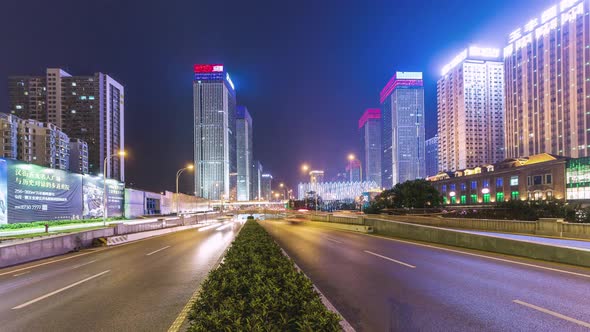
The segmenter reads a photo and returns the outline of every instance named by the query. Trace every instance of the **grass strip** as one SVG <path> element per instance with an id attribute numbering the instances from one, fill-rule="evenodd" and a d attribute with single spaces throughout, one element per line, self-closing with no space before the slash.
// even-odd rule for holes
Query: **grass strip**
<path id="1" fill-rule="evenodd" d="M 228 251 L 222 264 L 210 273 L 202 286 L 200 294 L 189 315 L 190 324 L 187 331 L 342 331 L 339 323 L 340 317 L 326 308 L 321 301 L 310 280 L 300 272 L 296 270 L 292 261 L 283 255 L 280 248 L 266 231 L 256 221 L 248 220 Z"/>

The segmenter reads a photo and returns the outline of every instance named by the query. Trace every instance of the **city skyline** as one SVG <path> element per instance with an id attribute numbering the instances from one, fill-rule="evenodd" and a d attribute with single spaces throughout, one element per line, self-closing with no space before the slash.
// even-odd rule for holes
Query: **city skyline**
<path id="1" fill-rule="evenodd" d="M 112 24 L 100 33 L 90 27 L 71 32 L 64 26 L 45 23 L 47 33 L 67 35 L 69 41 L 87 35 L 93 36 L 98 40 L 79 52 L 65 41 L 52 39 L 56 49 L 42 57 L 34 56 L 26 42 L 29 30 L 13 31 L 11 37 L 4 39 L 8 48 L 18 50 L 21 56 L 5 55 L 8 66 L 0 70 L 0 75 L 34 74 L 48 67 L 59 67 L 71 73 L 106 72 L 126 87 L 126 111 L 127 181 L 130 185 L 156 190 L 173 188 L 173 177 L 152 180 L 152 173 L 173 174 L 177 167 L 192 159 L 192 127 L 185 124 L 189 122 L 192 97 L 186 83 L 190 78 L 186 70 L 194 63 L 224 63 L 232 67 L 233 79 L 241 93 L 241 102 L 252 109 L 259 135 L 254 138 L 255 153 L 276 178 L 293 184 L 301 180 L 297 165 L 306 161 L 329 174 L 337 174 L 348 153 L 353 152 L 358 145 L 354 132 L 360 109 L 376 105 L 377 94 L 394 67 L 425 72 L 426 138 L 432 137 L 436 130 L 435 116 L 436 108 L 435 83 L 444 61 L 466 45 L 485 43 L 503 45 L 509 32 L 554 3 L 554 1 L 539 1 L 533 5 L 524 1 L 483 3 L 475 5 L 467 1 L 458 1 L 451 4 L 428 6 L 407 5 L 397 16 L 381 17 L 380 22 L 404 22 L 403 11 L 415 11 L 425 23 L 416 32 L 425 38 L 422 45 L 415 44 L 409 33 L 390 41 L 391 25 L 384 26 L 372 20 L 366 28 L 354 31 L 338 18 L 331 18 L 333 25 L 324 25 L 323 16 L 311 12 L 292 15 L 287 20 L 296 21 L 302 18 L 315 23 L 306 31 L 279 31 L 260 35 L 268 52 L 266 56 L 254 57 L 255 51 L 231 52 L 245 47 L 252 39 L 237 40 L 230 46 L 224 46 L 207 38 L 206 34 L 189 32 L 188 20 L 180 19 L 169 26 L 153 25 L 149 39 L 141 38 L 133 28 L 120 39 L 106 39 L 110 31 L 125 31 L 128 24 L 137 24 L 143 16 L 150 17 L 162 11 L 175 11 L 180 17 L 191 8 L 181 6 L 160 8 L 156 5 L 145 6 L 136 14 L 136 6 L 124 5 L 114 14 L 109 11 L 110 6 L 89 5 L 93 12 L 112 14 Z M 277 6 L 262 6 L 264 12 L 257 14 L 266 19 L 242 32 L 233 28 L 242 22 L 238 20 L 217 32 L 222 36 L 238 33 L 254 34 L 264 31 L 269 24 L 279 26 L 285 18 L 277 15 Z M 342 47 L 351 31 L 359 36 L 357 51 L 350 54 L 333 54 L 332 49 Z M 269 61 L 268 56 L 281 54 L 286 49 L 280 40 L 293 40 L 301 52 L 279 61 Z M 303 73 L 302 68 L 326 80 L 314 80 L 302 87 L 293 87 L 291 82 Z M 361 10 L 368 17 L 382 13 L 383 6 L 375 3 L 362 5 Z M 351 68 L 358 78 L 353 82 L 340 84 L 337 91 L 332 80 L 339 80 Z M 161 132 L 177 127 L 181 128 L 174 137 L 155 135 L 145 138 L 145 130 Z M 84 19 L 79 6 L 72 6 L 63 13 L 79 21 Z M 457 22 L 441 28 L 437 21 L 450 14 L 458 15 Z M 341 17 L 355 17 L 359 9 L 352 5 L 340 9 Z M 314 115 L 318 121 L 311 124 L 293 116 L 297 112 Z M 0 104 L 7 104 L 6 80 L 0 83 Z M 273 81 L 288 84 L 289 95 L 270 86 Z M 268 137 L 279 137 L 290 149 L 274 149 L 276 140 L 269 141 Z M 316 144 L 317 154 L 310 153 L 306 146 L 318 140 L 319 135 L 325 136 L 322 143 Z M 38 13 L 52 13 L 57 9 L 40 2 Z M 306 101 L 301 94 L 316 90 L 324 92 Z M 4 14 L 23 10 L 19 4 L 9 4 Z M 190 180 L 181 182 L 181 191 L 192 192 Z M 248 12 L 247 6 L 233 3 L 232 10 Z M 319 12 L 327 10 L 336 3 L 317 4 Z M 301 33 L 319 31 L 309 40 L 303 41 Z M 295 136 L 304 128 L 312 134 L 303 139 Z M 117 56 L 107 55 L 102 49 L 119 49 Z M 274 127 L 268 124 L 279 124 L 294 120 L 291 125 Z M 161 80 L 156 94 L 152 80 Z M 0 24 L 13 24 L 8 15 Z M 378 49 L 383 51 L 369 55 L 365 50 Z M 280 165 L 287 157 L 294 162 Z M 303 52 L 309 48 L 320 52 Z M 287 106 L 279 100 L 290 100 Z"/>

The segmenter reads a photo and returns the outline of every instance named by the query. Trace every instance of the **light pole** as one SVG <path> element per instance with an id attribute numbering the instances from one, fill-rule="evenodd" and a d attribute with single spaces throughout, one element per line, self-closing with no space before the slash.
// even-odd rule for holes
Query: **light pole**
<path id="1" fill-rule="evenodd" d="M 182 173 L 186 170 L 193 170 L 194 166 L 191 164 L 186 167 L 178 170 L 176 174 L 176 188 L 175 205 L 176 215 L 178 215 L 179 211 L 178 197 L 179 195 L 179 178 Z"/>
<path id="2" fill-rule="evenodd" d="M 351 153 L 351 154 L 348 155 L 348 157 L 350 168 L 350 180 L 352 183 L 352 171 L 353 167 L 352 166 L 352 162 L 355 160 L 357 160 L 355 155 Z M 362 172 L 362 163 L 358 159 L 359 163 L 360 177 L 360 182 L 364 181 L 363 180 Z"/>
<path id="3" fill-rule="evenodd" d="M 115 158 L 113 157 L 118 157 L 123 158 L 126 154 L 127 153 L 123 150 L 119 150 L 117 154 L 112 155 L 108 155 L 104 158 L 103 167 L 103 221 L 103 225 L 106 226 L 106 221 L 108 216 L 107 201 L 108 197 L 107 196 L 107 186 L 106 182 L 107 170 L 107 164 L 109 160 Z"/>

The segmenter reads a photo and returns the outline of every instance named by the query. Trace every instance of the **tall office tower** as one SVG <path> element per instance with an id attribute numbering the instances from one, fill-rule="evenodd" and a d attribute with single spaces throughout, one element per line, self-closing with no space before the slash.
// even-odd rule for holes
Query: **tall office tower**
<path id="1" fill-rule="evenodd" d="M 438 147 L 439 143 L 438 136 L 436 135 L 429 139 L 425 140 L 426 165 L 426 177 L 437 175 L 439 171 L 438 154 Z"/>
<path id="2" fill-rule="evenodd" d="M 18 144 L 18 127 L 20 119 L 14 115 L 4 113 L 0 113 L 0 129 L 2 132 L 2 144 L 0 144 L 0 157 L 5 158 L 13 159 L 17 159 L 18 154 L 17 150 Z"/>
<path id="3" fill-rule="evenodd" d="M 262 174 L 261 179 L 261 196 L 263 200 L 271 200 L 272 198 L 272 180 L 273 178 L 271 174 Z"/>
<path id="4" fill-rule="evenodd" d="M 577 158 L 590 155 L 590 78 L 588 50 L 590 46 L 590 27 L 588 1 L 564 0 L 553 6 L 510 34 L 508 44 L 504 50 L 504 57 L 506 88 L 506 147 L 507 157 L 511 158 L 546 153 L 561 155 Z"/>
<path id="5" fill-rule="evenodd" d="M 500 162 L 505 158 L 504 147 L 504 66 L 501 61 L 499 49 L 489 48 L 481 48 L 472 46 L 464 50 L 449 63 L 443 67 L 442 76 L 437 82 L 439 157 L 439 169 L 446 171 L 451 171 Z"/>
<path id="6" fill-rule="evenodd" d="M 397 72 L 380 93 L 380 98 L 382 113 L 382 183 L 384 188 L 390 188 L 399 183 L 425 177 L 424 124 L 424 93 L 423 76 L 421 72 Z"/>
<path id="7" fill-rule="evenodd" d="M 354 182 L 360 182 L 361 180 L 362 174 L 361 163 L 359 160 L 355 159 L 353 160 L 349 160 L 346 165 L 345 170 L 347 174 L 347 181 Z"/>
<path id="8" fill-rule="evenodd" d="M 253 142 L 252 119 L 246 107 L 242 106 L 238 106 L 237 109 L 236 126 L 237 172 L 237 201 L 247 201 L 253 198 L 251 191 L 251 184 L 253 177 L 251 173 L 253 158 Z"/>
<path id="9" fill-rule="evenodd" d="M 71 139 L 69 145 L 69 171 L 82 174 L 88 174 L 89 170 L 88 165 L 88 145 L 85 141 L 78 139 Z"/>
<path id="10" fill-rule="evenodd" d="M 320 183 L 324 182 L 324 171 L 322 170 L 313 170 L 309 172 L 310 178 L 310 183 L 314 184 L 315 183 Z"/>
<path id="11" fill-rule="evenodd" d="M 236 156 L 236 98 L 234 86 L 229 75 L 221 64 L 196 64 L 194 70 L 193 92 L 194 96 L 195 156 L 195 191 L 199 197 L 216 200 L 230 198 L 230 194 L 235 189 L 233 183 L 230 185 L 230 174 L 237 174 Z"/>
<path id="12" fill-rule="evenodd" d="M 9 78 L 10 112 L 24 119 L 31 119 L 56 125 L 71 138 L 78 138 L 87 142 L 89 157 L 89 171 L 96 174 L 104 172 L 104 161 L 107 156 L 116 156 L 119 150 L 124 150 L 124 89 L 122 85 L 108 75 L 101 73 L 85 76 L 73 76 L 59 68 L 48 68 L 44 76 L 17 76 Z M 124 159 L 116 157 L 107 159 L 107 177 L 124 181 Z"/>
<path id="13" fill-rule="evenodd" d="M 65 170 L 69 169 L 69 137 L 55 125 L 50 123 L 44 123 L 34 120 L 22 120 L 18 121 L 18 128 L 17 139 L 18 143 L 17 154 L 17 159 L 42 166 L 56 169 Z"/>
<path id="14" fill-rule="evenodd" d="M 367 109 L 360 119 L 359 122 L 359 128 L 361 139 L 361 159 L 364 164 L 364 172 L 362 180 L 373 181 L 379 186 L 381 186 L 381 155 L 382 151 L 381 128 L 381 109 Z"/>
<path id="15" fill-rule="evenodd" d="M 262 189 L 262 179 L 263 169 L 262 165 L 258 160 L 254 160 L 251 165 L 251 174 L 252 178 L 251 185 L 251 200 L 261 200 L 262 198 L 261 187 Z"/>

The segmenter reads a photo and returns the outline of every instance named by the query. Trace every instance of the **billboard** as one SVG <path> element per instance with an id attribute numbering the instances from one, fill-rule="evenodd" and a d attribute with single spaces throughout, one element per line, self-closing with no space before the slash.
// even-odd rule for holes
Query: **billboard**
<path id="1" fill-rule="evenodd" d="M 95 176 L 85 175 L 83 178 L 83 214 L 84 218 L 98 218 L 103 216 L 103 201 L 104 185 L 103 178 Z M 124 184 L 115 180 L 107 179 L 107 217 L 119 217 L 123 215 L 124 207 Z"/>
<path id="2" fill-rule="evenodd" d="M 73 219 L 80 219 L 82 212 L 82 175 L 75 174 L 60 170 L 47 168 L 31 164 L 2 160 L 7 170 L 6 175 L 2 177 L 2 167 L 0 163 L 0 183 L 4 183 L 4 187 L 0 187 L 0 194 L 6 187 L 8 204 L 7 213 L 7 221 L 10 223 L 34 221 Z"/>

